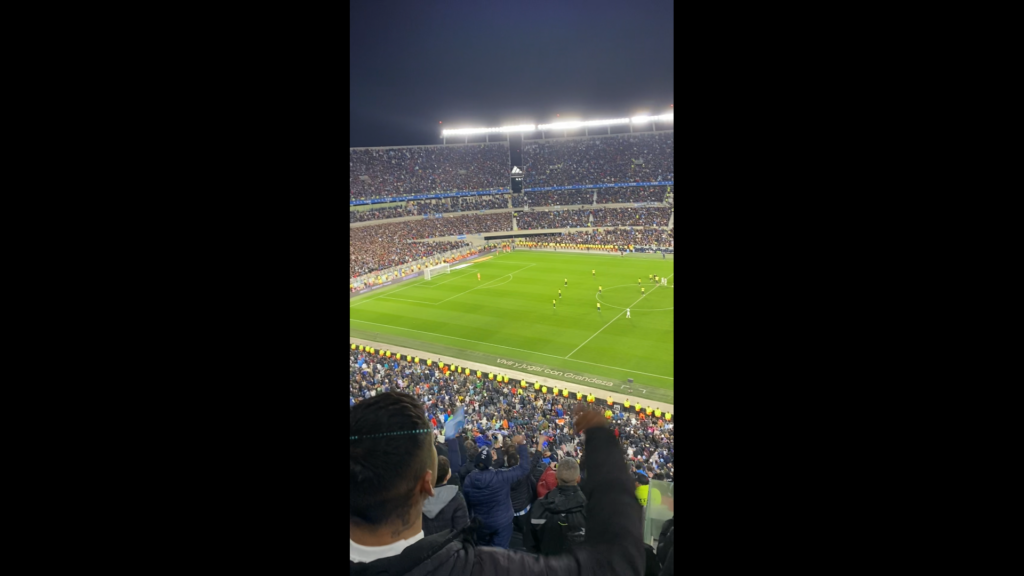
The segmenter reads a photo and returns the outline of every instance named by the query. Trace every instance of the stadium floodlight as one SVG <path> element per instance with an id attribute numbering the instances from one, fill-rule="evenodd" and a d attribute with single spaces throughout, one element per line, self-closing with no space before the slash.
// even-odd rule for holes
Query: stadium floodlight
<path id="1" fill-rule="evenodd" d="M 631 118 L 632 123 L 644 123 L 650 121 L 662 121 L 666 120 L 671 121 L 673 120 L 674 114 L 671 113 L 655 116 L 642 115 Z"/>
<path id="2" fill-rule="evenodd" d="M 466 135 L 490 133 L 521 132 L 535 131 L 537 126 L 530 124 L 507 126 L 502 127 L 486 128 L 449 129 L 441 131 L 443 136 Z"/>
<path id="3" fill-rule="evenodd" d="M 599 126 L 621 124 L 628 124 L 630 120 L 627 118 L 621 118 L 619 119 L 584 121 L 576 121 L 560 122 L 548 124 L 538 125 L 536 129 L 543 130 L 564 130 L 582 127 Z"/>

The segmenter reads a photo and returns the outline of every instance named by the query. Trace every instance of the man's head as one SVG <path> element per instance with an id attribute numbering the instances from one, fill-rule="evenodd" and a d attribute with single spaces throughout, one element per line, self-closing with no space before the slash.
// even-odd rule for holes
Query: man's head
<path id="1" fill-rule="evenodd" d="M 474 459 L 474 465 L 477 470 L 488 470 L 491 466 L 492 460 L 491 447 L 485 445 L 480 448 L 479 452 Z"/>
<path id="2" fill-rule="evenodd" d="M 558 485 L 576 485 L 580 478 L 580 469 L 578 464 L 575 459 L 569 458 L 564 458 L 558 462 L 555 474 Z"/>
<path id="3" fill-rule="evenodd" d="M 408 528 L 419 515 L 412 513 L 422 507 L 423 500 L 433 495 L 434 480 L 437 476 L 437 455 L 422 404 L 410 395 L 399 392 L 388 392 L 366 400 L 352 408 L 350 416 L 350 523 L 359 528 L 373 530 L 396 524 Z"/>
<path id="4" fill-rule="evenodd" d="M 437 473 L 437 479 L 435 485 L 438 487 L 443 485 L 447 482 L 451 475 L 450 462 L 448 458 L 444 456 L 438 456 Z"/>
<path id="5" fill-rule="evenodd" d="M 505 457 L 506 468 L 513 468 L 519 465 L 519 455 L 514 451 L 507 453 Z"/>

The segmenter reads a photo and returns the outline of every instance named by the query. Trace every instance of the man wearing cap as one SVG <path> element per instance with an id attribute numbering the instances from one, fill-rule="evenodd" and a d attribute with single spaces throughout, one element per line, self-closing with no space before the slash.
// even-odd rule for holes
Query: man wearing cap
<path id="1" fill-rule="evenodd" d="M 487 445 L 482 446 L 474 462 L 474 469 L 464 479 L 462 488 L 472 517 L 479 518 L 480 524 L 477 530 L 477 545 L 494 546 L 507 549 L 512 535 L 512 520 L 515 514 L 512 508 L 510 488 L 515 481 L 526 476 L 530 472 L 529 457 L 523 436 L 517 435 L 513 439 L 520 461 L 516 468 L 492 469 L 492 447 Z"/>

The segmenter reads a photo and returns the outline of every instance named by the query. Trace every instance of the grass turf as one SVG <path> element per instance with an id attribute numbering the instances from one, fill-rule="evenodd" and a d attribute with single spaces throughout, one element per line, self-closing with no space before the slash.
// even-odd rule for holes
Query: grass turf
<path id="1" fill-rule="evenodd" d="M 674 263 L 657 255 L 599 255 L 568 252 L 543 252 L 520 249 L 513 253 L 504 253 L 426 281 L 419 279 L 374 291 L 350 301 L 350 335 L 500 367 L 505 367 L 597 388 L 609 388 L 579 379 L 583 377 L 612 383 L 615 391 L 630 378 L 635 379 L 634 390 L 647 389 L 645 396 L 657 400 L 672 400 L 673 352 Z M 657 285 L 647 277 L 652 274 L 668 277 L 668 287 Z M 628 306 L 631 318 L 624 316 Z"/>

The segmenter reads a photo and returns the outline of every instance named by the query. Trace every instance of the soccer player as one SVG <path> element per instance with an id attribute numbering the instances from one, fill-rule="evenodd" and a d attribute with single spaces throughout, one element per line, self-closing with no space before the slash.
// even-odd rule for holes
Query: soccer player
<path id="1" fill-rule="evenodd" d="M 626 318 L 630 318 L 630 310 L 628 307 L 626 310 Z"/>
<path id="2" fill-rule="evenodd" d="M 600 313 L 601 307 L 601 306 L 599 302 L 597 304 L 597 309 Z"/>
<path id="3" fill-rule="evenodd" d="M 479 272 L 477 275 L 478 277 L 478 281 L 480 281 L 481 277 Z"/>
<path id="4" fill-rule="evenodd" d="M 596 270 L 593 270 L 592 268 L 592 277 L 596 277 Z"/>
<path id="5" fill-rule="evenodd" d="M 649 280 L 652 279 L 653 279 L 653 275 L 649 275 Z"/>
<path id="6" fill-rule="evenodd" d="M 553 308 L 557 307 L 556 306 L 556 302 L 553 298 Z"/>
<path id="7" fill-rule="evenodd" d="M 643 296 L 645 292 L 645 288 L 642 287 L 642 294 Z"/>
<path id="8" fill-rule="evenodd" d="M 564 279 L 564 285 L 567 286 L 567 279 Z"/>
<path id="9" fill-rule="evenodd" d="M 602 293 L 602 288 L 603 287 L 599 286 L 599 294 Z"/>
<path id="10" fill-rule="evenodd" d="M 641 280 L 642 279 L 638 278 L 638 285 L 641 285 Z"/>
<path id="11" fill-rule="evenodd" d="M 654 275 L 654 279 L 655 283 L 657 283 L 659 279 L 658 275 Z"/>
<path id="12" fill-rule="evenodd" d="M 562 296 L 561 290 L 558 290 L 558 294 L 559 300 Z"/>

